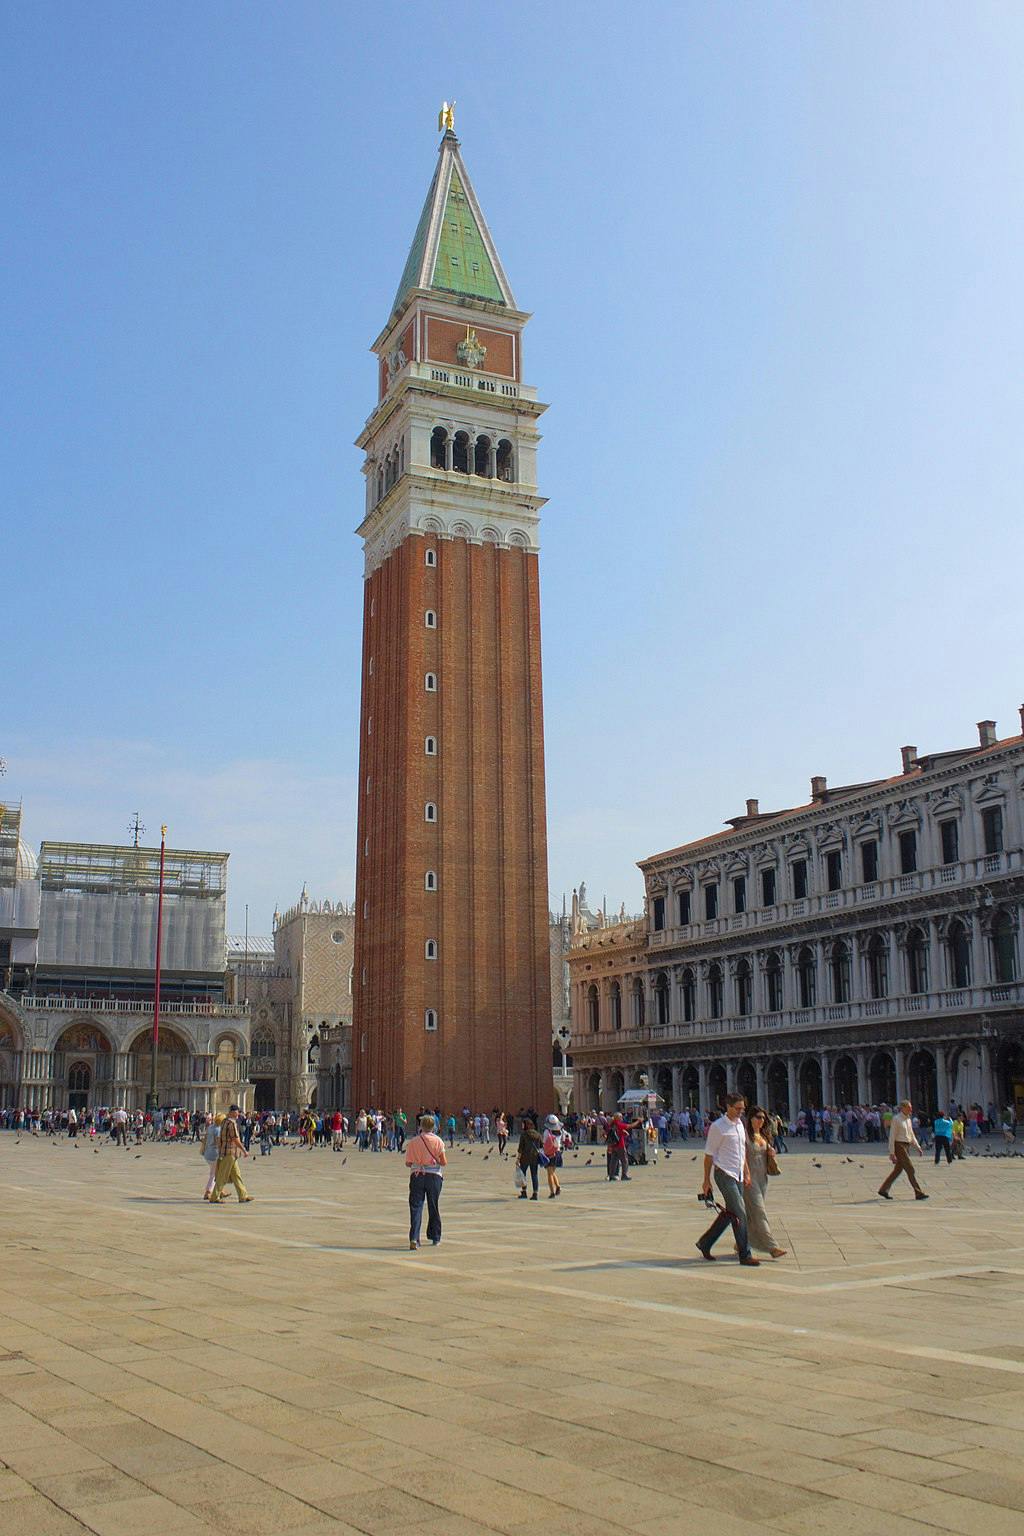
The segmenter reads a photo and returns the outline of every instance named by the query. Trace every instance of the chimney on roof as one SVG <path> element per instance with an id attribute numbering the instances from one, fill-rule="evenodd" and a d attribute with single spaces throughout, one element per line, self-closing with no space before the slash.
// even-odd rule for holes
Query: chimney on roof
<path id="1" fill-rule="evenodd" d="M 990 747 L 996 744 L 996 722 L 991 720 L 978 722 L 979 741 L 982 748 Z"/>
<path id="2" fill-rule="evenodd" d="M 746 802 L 746 815 L 752 818 L 759 816 L 759 803 L 757 799 L 750 799 L 748 798 Z"/>
<path id="3" fill-rule="evenodd" d="M 810 783 L 811 785 L 811 800 L 820 800 L 824 798 L 827 788 L 827 781 L 825 776 L 812 776 Z"/>
<path id="4" fill-rule="evenodd" d="M 902 770 L 903 775 L 910 773 L 913 768 L 917 766 L 918 759 L 916 746 L 910 745 L 901 746 Z"/>

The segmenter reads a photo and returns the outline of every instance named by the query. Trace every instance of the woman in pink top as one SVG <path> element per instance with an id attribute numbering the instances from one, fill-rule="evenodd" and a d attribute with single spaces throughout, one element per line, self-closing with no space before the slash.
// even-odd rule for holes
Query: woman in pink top
<path id="1" fill-rule="evenodd" d="M 439 1207 L 444 1168 L 447 1164 L 444 1143 L 434 1132 L 436 1122 L 431 1114 L 419 1117 L 419 1134 L 410 1140 L 406 1147 L 405 1164 L 410 1170 L 409 1196 L 410 1216 L 410 1250 L 418 1250 L 424 1200 L 428 1207 L 427 1237 L 435 1247 L 440 1244 L 442 1228 Z"/>

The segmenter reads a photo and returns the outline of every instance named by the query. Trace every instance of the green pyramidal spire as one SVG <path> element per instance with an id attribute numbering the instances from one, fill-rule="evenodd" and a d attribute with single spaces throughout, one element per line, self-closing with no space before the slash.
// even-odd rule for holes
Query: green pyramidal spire
<path id="1" fill-rule="evenodd" d="M 443 293 L 515 307 L 513 295 L 461 157 L 458 140 L 450 129 L 442 138 L 437 167 L 415 233 L 392 309 L 397 311 L 412 288 L 434 288 Z"/>

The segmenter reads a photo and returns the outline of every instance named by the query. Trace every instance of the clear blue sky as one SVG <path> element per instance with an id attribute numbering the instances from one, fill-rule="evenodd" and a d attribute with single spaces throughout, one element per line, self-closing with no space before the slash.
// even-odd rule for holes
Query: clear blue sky
<path id="1" fill-rule="evenodd" d="M 1024 470 L 1021 8 L 1014 3 L 524 4 L 505 10 L 464 3 L 6 2 L 0 8 L 3 180 L 0 487 L 3 522 L 4 793 L 24 798 L 27 836 L 119 840 L 135 807 L 153 832 L 166 819 L 174 844 L 231 851 L 231 926 L 267 931 L 275 901 L 352 895 L 361 590 L 359 453 L 351 445 L 374 401 L 370 343 L 384 321 L 434 166 L 438 101 L 455 95 L 463 151 L 529 327 L 525 372 L 551 406 L 542 427 L 544 657 L 552 898 L 585 876 L 591 895 L 639 905 L 638 858 L 714 829 L 756 795 L 764 807 L 801 802 L 813 772 L 840 783 L 897 771 L 901 743 L 934 750 L 972 741 L 979 717 L 1012 734 L 1024 686 L 1019 624 Z"/>

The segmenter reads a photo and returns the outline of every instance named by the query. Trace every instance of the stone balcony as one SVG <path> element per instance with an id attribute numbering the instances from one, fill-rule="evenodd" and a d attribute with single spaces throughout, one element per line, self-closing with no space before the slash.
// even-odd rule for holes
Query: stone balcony
<path id="1" fill-rule="evenodd" d="M 633 1027 L 575 1036 L 573 1046 L 575 1057 L 591 1052 L 606 1052 L 609 1046 L 640 1043 L 681 1044 L 703 1039 L 714 1040 L 747 1036 L 763 1037 L 783 1032 L 818 1031 L 879 1021 L 932 1018 L 975 1012 L 1020 1008 L 1024 1001 L 1024 981 L 900 995 L 882 999 L 862 999 L 843 1004 L 827 1003 L 810 1008 L 791 1008 L 772 1013 L 757 1013 Z"/>
<path id="2" fill-rule="evenodd" d="M 752 908 L 745 912 L 649 932 L 646 940 L 652 951 L 685 943 L 723 937 L 736 933 L 749 938 L 773 927 L 844 911 L 856 921 L 866 908 L 909 896 L 960 887 L 971 887 L 995 875 L 1020 872 L 1024 866 L 1024 856 L 1019 849 L 941 866 L 936 866 L 910 874 L 893 876 L 870 883 L 778 902 L 774 906 Z"/>

